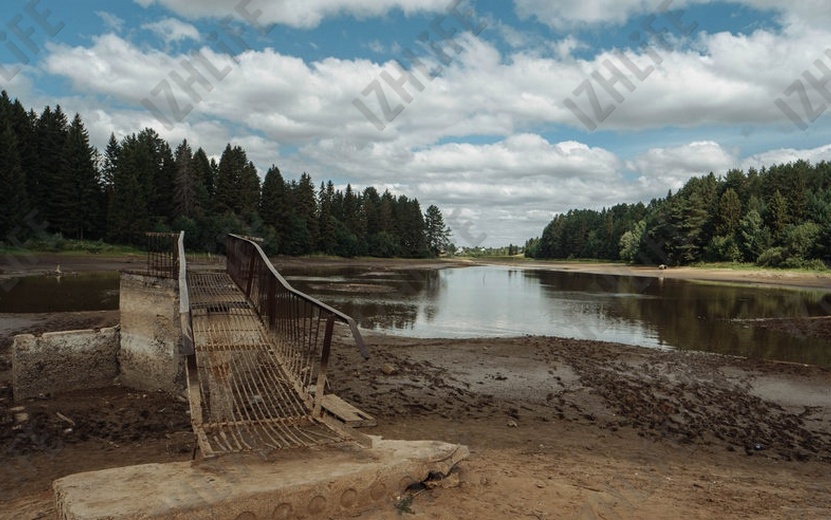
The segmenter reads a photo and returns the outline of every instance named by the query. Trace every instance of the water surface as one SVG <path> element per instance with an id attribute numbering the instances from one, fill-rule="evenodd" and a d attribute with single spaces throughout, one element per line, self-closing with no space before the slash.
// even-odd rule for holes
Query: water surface
<path id="1" fill-rule="evenodd" d="M 749 320 L 767 318 L 826 316 L 831 309 L 831 290 L 804 290 L 746 285 L 706 283 L 683 280 L 551 271 L 498 266 L 481 266 L 435 270 L 371 271 L 363 269 L 288 270 L 283 272 L 294 286 L 353 316 L 364 329 L 416 337 L 502 337 L 524 335 L 545 335 L 618 342 L 649 347 L 708 351 L 831 366 L 831 348 L 826 340 L 802 336 L 794 331 L 778 331 L 752 327 Z"/>
<path id="2" fill-rule="evenodd" d="M 116 272 L 97 272 L 57 276 L 28 276 L 0 281 L 0 313 L 34 313 L 110 310 L 119 309 L 119 286 L 120 274 Z"/>

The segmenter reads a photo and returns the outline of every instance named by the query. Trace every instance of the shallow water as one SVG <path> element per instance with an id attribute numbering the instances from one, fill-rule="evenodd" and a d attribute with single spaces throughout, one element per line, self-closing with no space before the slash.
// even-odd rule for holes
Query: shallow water
<path id="1" fill-rule="evenodd" d="M 120 274 L 116 272 L 100 272 L 53 276 L 37 275 L 3 280 L 0 284 L 0 313 L 35 313 L 110 310 L 119 309 L 119 286 Z"/>
<path id="2" fill-rule="evenodd" d="M 745 319 L 822 316 L 831 313 L 831 291 L 806 290 L 694 282 L 684 280 L 562 272 L 495 266 L 481 266 L 455 269 L 374 272 L 357 269 L 336 269 L 305 271 L 288 270 L 284 273 L 292 285 L 353 316 L 364 329 L 417 337 L 487 337 L 529 335 L 547 335 L 617 342 L 651 347 L 711 351 L 729 354 L 831 366 L 831 348 L 826 340 L 801 336 L 798 332 L 768 330 L 752 327 Z"/>

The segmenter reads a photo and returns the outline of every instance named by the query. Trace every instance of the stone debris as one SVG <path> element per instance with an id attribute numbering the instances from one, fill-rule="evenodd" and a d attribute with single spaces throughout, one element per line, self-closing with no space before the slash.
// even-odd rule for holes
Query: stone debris
<path id="1" fill-rule="evenodd" d="M 399 370 L 395 365 L 388 363 L 386 363 L 382 365 L 380 369 L 383 374 L 389 376 L 396 375 L 399 371 Z"/>

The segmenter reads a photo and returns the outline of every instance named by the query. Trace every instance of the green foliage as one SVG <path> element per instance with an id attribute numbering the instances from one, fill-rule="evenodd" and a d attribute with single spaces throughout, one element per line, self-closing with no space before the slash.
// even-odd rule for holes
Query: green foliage
<path id="1" fill-rule="evenodd" d="M 761 216 L 757 210 L 752 209 L 740 220 L 739 229 L 739 244 L 745 261 L 755 261 L 766 250 L 770 247 L 772 241 L 770 232 L 768 228 L 764 226 Z"/>
<path id="2" fill-rule="evenodd" d="M 737 231 L 742 215 L 742 206 L 738 195 L 733 188 L 727 188 L 720 198 L 718 208 L 718 220 L 715 231 L 718 235 L 727 236 L 733 236 Z"/>
<path id="3" fill-rule="evenodd" d="M 23 244 L 26 250 L 56 253 L 112 254 L 138 253 L 139 251 L 134 248 L 110 244 L 100 240 L 93 241 L 89 240 L 66 239 L 61 233 L 39 233 L 38 234 L 26 240 Z"/>
<path id="4" fill-rule="evenodd" d="M 641 241 L 646 228 L 646 221 L 642 220 L 634 224 L 633 228 L 623 234 L 619 242 L 620 248 L 619 258 L 626 262 L 631 263 L 636 260 Z"/>
<path id="5" fill-rule="evenodd" d="M 451 230 L 445 225 L 442 214 L 439 208 L 434 205 L 430 205 L 427 210 L 424 217 L 426 236 L 426 242 L 432 256 L 437 256 L 447 251 L 450 241 Z"/>
<path id="6" fill-rule="evenodd" d="M 0 122 L 0 188 L 0 237 L 4 238 L 16 228 L 21 226 L 28 210 L 25 175 L 21 165 L 17 145 L 17 139 L 8 121 Z"/>
<path id="7" fill-rule="evenodd" d="M 622 204 L 601 211 L 589 210 L 573 210 L 557 216 L 544 230 L 539 242 L 526 245 L 526 255 L 538 258 L 568 259 L 579 258 L 594 258 L 615 261 L 620 259 L 620 242 L 624 234 L 632 229 L 636 223 L 644 219 L 645 209 L 642 203 L 632 205 Z"/>
<path id="8" fill-rule="evenodd" d="M 774 247 L 766 250 L 760 255 L 756 262 L 759 266 L 764 267 L 784 268 L 789 258 L 789 254 L 787 249 L 783 247 Z"/>
<path id="9" fill-rule="evenodd" d="M 61 162 L 58 169 L 58 179 L 51 197 L 51 205 L 55 211 L 52 217 L 51 225 L 65 235 L 81 239 L 101 232 L 101 220 L 103 216 L 103 194 L 98 171 L 95 162 L 96 152 L 89 142 L 89 137 L 80 116 L 76 114 L 69 128 L 61 154 Z"/>
<path id="10" fill-rule="evenodd" d="M 675 195 L 669 192 L 665 198 L 652 200 L 648 206 L 625 204 L 602 210 L 573 210 L 555 217 L 545 228 L 541 237 L 526 242 L 526 257 L 565 259 L 569 258 L 620 259 L 629 262 L 676 265 L 696 264 L 704 261 L 719 262 L 754 262 L 770 267 L 818 268 L 831 263 L 831 164 L 824 162 L 812 165 L 803 160 L 788 164 L 772 166 L 768 169 L 731 170 L 721 179 L 712 174 L 691 179 Z M 607 252 L 610 244 L 615 246 L 617 258 Z"/>
<path id="11" fill-rule="evenodd" d="M 215 209 L 220 212 L 230 211 L 248 217 L 252 216 L 259 206 L 260 200 L 260 189 L 259 178 L 253 164 L 247 158 L 246 152 L 239 146 L 232 147 L 228 144 L 221 157 L 218 170 L 215 198 Z"/>
<path id="12" fill-rule="evenodd" d="M 708 262 L 741 262 L 743 258 L 742 253 L 733 235 L 722 235 L 713 237 L 708 245 L 705 257 Z"/>

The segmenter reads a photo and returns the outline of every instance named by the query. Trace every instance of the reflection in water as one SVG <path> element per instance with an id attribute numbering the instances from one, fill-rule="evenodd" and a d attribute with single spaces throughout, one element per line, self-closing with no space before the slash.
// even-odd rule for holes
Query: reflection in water
<path id="1" fill-rule="evenodd" d="M 356 270 L 338 270 L 286 273 L 292 284 L 355 317 L 363 328 L 420 337 L 467 337 L 533 335 L 546 335 L 619 342 L 636 345 L 705 351 L 831 366 L 831 348 L 826 340 L 800 336 L 797 331 L 779 331 L 752 327 L 748 319 L 825 316 L 831 313 L 831 293 L 818 290 L 799 290 L 739 285 L 698 283 L 681 280 L 532 270 L 492 266 L 453 269 L 371 272 Z M 332 284 L 354 284 L 358 289 L 369 284 L 384 286 L 391 290 L 353 291 L 336 290 Z M 322 278 L 330 284 L 310 283 Z"/>
<path id="2" fill-rule="evenodd" d="M 561 299 L 564 292 L 577 291 L 582 287 L 595 299 L 596 315 L 612 322 L 624 322 L 643 328 L 643 339 L 632 344 L 666 346 L 686 350 L 700 350 L 759 358 L 786 360 L 831 366 L 831 348 L 826 340 L 804 337 L 796 331 L 785 332 L 752 327 L 752 320 L 767 318 L 796 318 L 829 315 L 829 293 L 817 290 L 800 290 L 754 286 L 693 282 L 671 279 L 590 275 L 573 273 L 565 277 L 560 273 L 529 271 L 528 275 L 537 277 L 551 300 Z"/>
<path id="3" fill-rule="evenodd" d="M 53 276 L 30 276 L 7 280 L 0 291 L 0 313 L 33 313 L 109 310 L 119 309 L 119 286 L 120 274 L 116 272 L 103 272 Z"/>

